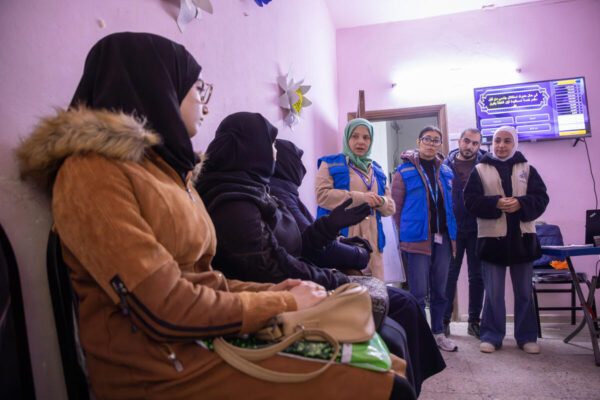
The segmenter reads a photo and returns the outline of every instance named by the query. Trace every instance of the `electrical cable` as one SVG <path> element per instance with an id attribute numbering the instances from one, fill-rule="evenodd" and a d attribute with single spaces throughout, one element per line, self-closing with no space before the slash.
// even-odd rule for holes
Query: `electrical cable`
<path id="1" fill-rule="evenodd" d="M 590 169 L 590 173 L 592 178 L 594 195 L 595 197 L 595 210 L 598 210 L 598 197 L 596 189 L 596 184 L 594 176 L 588 147 L 587 142 L 585 138 L 581 138 L 584 143 L 587 157 Z"/>

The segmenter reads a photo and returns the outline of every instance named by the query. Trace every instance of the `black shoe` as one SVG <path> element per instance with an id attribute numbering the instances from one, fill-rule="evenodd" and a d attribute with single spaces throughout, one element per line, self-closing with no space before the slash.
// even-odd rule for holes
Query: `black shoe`
<path id="1" fill-rule="evenodd" d="M 450 335 L 450 329 L 449 322 L 443 322 L 443 332 L 446 337 L 449 337 Z"/>
<path id="2" fill-rule="evenodd" d="M 477 338 L 478 339 L 480 339 L 480 328 L 479 323 L 474 323 L 474 322 L 468 324 L 468 334 Z"/>

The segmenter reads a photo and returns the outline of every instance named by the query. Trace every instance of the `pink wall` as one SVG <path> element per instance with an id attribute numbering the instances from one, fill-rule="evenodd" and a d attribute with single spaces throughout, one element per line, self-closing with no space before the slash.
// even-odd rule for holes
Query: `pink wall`
<path id="1" fill-rule="evenodd" d="M 260 111 L 280 129 L 280 137 L 293 140 L 306 151 L 306 162 L 314 162 L 318 146 L 325 139 L 313 134 L 318 131 L 326 136 L 335 136 L 337 129 L 335 34 L 326 6 L 319 0 L 277 0 L 260 9 L 252 0 L 213 1 L 214 15 L 190 23 L 182 35 L 174 22 L 179 0 L 156 0 L 56 1 L 46 2 L 25 0 L 2 2 L 0 6 L 0 118 L 2 122 L 0 141 L 0 220 L 12 242 L 20 267 L 36 390 L 39 398 L 66 398 L 62 382 L 62 375 L 45 270 L 45 247 L 51 220 L 48 200 L 19 180 L 12 153 L 20 138 L 28 133 L 39 117 L 52 112 L 53 107 L 65 107 L 69 102 L 80 77 L 87 51 L 98 39 L 112 32 L 127 30 L 157 33 L 184 44 L 204 67 L 203 77 L 216 85 L 203 132 L 195 138 L 195 149 L 205 148 L 220 120 L 228 114 L 237 111 Z M 280 93 L 275 81 L 279 73 L 287 71 L 292 64 L 297 76 L 306 78 L 306 83 L 313 85 L 307 96 L 314 102 L 295 132 L 283 126 L 277 100 Z M 301 191 L 312 207 L 315 203 L 311 185 L 305 185 Z M 314 170 L 309 168 L 308 182 L 314 181 Z M 96 21 L 101 18 L 107 26 L 102 30 Z"/>
<path id="2" fill-rule="evenodd" d="M 600 39 L 600 2 L 592 0 L 573 1 L 509 7 L 486 11 L 476 11 L 426 19 L 341 30 L 337 31 L 338 80 L 339 94 L 339 125 L 344 126 L 347 112 L 355 110 L 358 89 L 365 89 L 367 111 L 446 103 L 450 134 L 475 124 L 472 88 L 479 86 L 581 76 L 585 75 L 592 126 L 595 130 L 594 137 L 587 140 L 600 195 L 600 70 L 600 55 L 597 44 Z M 583 144 L 572 147 L 573 140 L 546 143 L 524 143 L 519 147 L 545 180 L 551 200 L 546 212 L 541 219 L 561 226 L 566 243 L 583 243 L 585 210 L 595 207 L 590 172 Z M 466 314 L 468 301 L 465 267 L 459 282 L 460 314 Z M 580 257 L 574 260 L 576 268 L 591 274 L 597 257 Z M 508 312 L 512 312 L 512 289 L 507 285 Z M 392 91 L 391 82 L 398 82 L 397 87 Z M 514 71 L 518 67 L 522 68 L 521 74 Z M 543 296 L 541 303 L 550 304 Z"/>
<path id="3" fill-rule="evenodd" d="M 591 114 L 600 107 L 600 56 L 593 45 L 600 37 L 598 0 L 582 0 L 560 4 L 509 8 L 339 31 L 337 37 L 325 5 L 321 0 L 277 0 L 260 9 L 250 0 L 213 1 L 215 15 L 191 23 L 182 35 L 174 24 L 178 0 L 107 0 L 102 2 L 57 0 L 52 2 L 23 1 L 0 3 L 0 116 L 2 123 L 0 138 L 0 219 L 13 244 L 20 267 L 36 388 L 39 398 L 65 398 L 45 269 L 45 246 L 51 219 L 47 199 L 19 180 L 12 153 L 20 138 L 26 135 L 39 118 L 68 103 L 77 84 L 88 48 L 103 35 L 122 30 L 154 32 L 183 43 L 204 66 L 204 78 L 216 86 L 204 132 L 194 139 L 197 150 L 205 148 L 221 118 L 232 112 L 244 110 L 261 112 L 280 129 L 280 137 L 291 139 L 305 150 L 305 164 L 310 167 L 320 155 L 338 151 L 340 142 L 339 126 L 343 126 L 346 112 L 355 110 L 357 89 L 366 89 L 367 110 L 447 103 L 450 132 L 456 132 L 473 123 L 472 86 L 582 75 L 586 76 Z M 522 145 L 525 152 L 547 182 L 552 200 L 544 219 L 563 226 L 567 242 L 582 242 L 583 210 L 593 207 L 591 185 L 582 145 L 572 148 L 569 141 Z M 307 94 L 314 104 L 294 133 L 282 125 L 277 99 L 276 76 L 290 67 L 314 87 Z M 309 167 L 306 182 L 301 189 L 302 198 L 314 209 L 314 169 Z M 424 72 L 430 90 L 416 92 L 413 85 Z M 597 135 L 589 141 L 591 154 L 598 154 L 600 143 Z M 521 75 L 514 74 L 511 62 L 523 68 Z M 599 162 L 592 160 L 596 176 L 600 178 Z M 490 74 L 490 65 L 507 65 Z M 390 91 L 391 81 L 399 82 L 398 91 Z M 107 24 L 102 30 L 96 22 L 99 17 Z M 563 21 L 582 21 L 566 28 Z M 561 168 L 555 168 L 558 157 L 562 158 Z M 466 285 L 460 281 L 463 294 Z"/>

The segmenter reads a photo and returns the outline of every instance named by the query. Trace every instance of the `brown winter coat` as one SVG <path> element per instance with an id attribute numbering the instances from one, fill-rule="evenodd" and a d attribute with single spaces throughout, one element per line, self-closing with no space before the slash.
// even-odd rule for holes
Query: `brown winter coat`
<path id="1" fill-rule="evenodd" d="M 378 184 L 376 178 L 370 192 L 367 188 L 364 182 L 355 170 L 349 168 L 349 190 L 335 189 L 333 177 L 329 174 L 329 164 L 322 162 L 318 171 L 315 182 L 315 188 L 318 206 L 331 210 L 348 198 L 352 198 L 353 202 L 350 206 L 356 206 L 365 202 L 365 194 L 369 192 L 378 194 Z M 359 236 L 365 238 L 371 243 L 373 250 L 368 264 L 368 268 L 374 276 L 381 280 L 384 280 L 384 270 L 383 253 L 379 250 L 377 245 L 378 241 L 377 221 L 374 215 L 366 218 L 358 224 L 349 227 L 348 236 Z M 389 188 L 385 187 L 384 202 L 381 206 L 375 209 L 380 212 L 382 217 L 386 217 L 392 215 L 395 210 L 395 204 L 390 193 Z M 373 173 L 372 164 L 368 169 L 366 180 L 369 182 Z M 348 158 L 346 155 L 346 163 L 348 163 Z"/>
<path id="2" fill-rule="evenodd" d="M 22 175 L 37 178 L 54 191 L 52 205 L 56 229 L 62 241 L 65 261 L 72 271 L 71 279 L 79 300 L 79 323 L 81 343 L 85 351 L 92 388 L 97 398 L 225 399 L 242 398 L 388 398 L 391 388 L 393 375 L 376 373 L 345 366 L 336 366 L 318 378 L 303 384 L 271 384 L 251 378 L 228 366 L 218 356 L 196 344 L 195 339 L 225 334 L 239 335 L 255 331 L 276 314 L 296 309 L 295 300 L 289 292 L 266 291 L 271 285 L 229 280 L 209 266 L 216 247 L 214 228 L 201 200 L 191 184 L 191 172 L 185 184 L 173 169 L 150 149 L 160 138 L 144 129 L 143 123 L 128 115 L 80 109 L 63 112 L 44 120 L 18 150 Z M 314 363 L 275 356 L 261 365 L 282 371 L 306 371 L 314 368 Z"/>

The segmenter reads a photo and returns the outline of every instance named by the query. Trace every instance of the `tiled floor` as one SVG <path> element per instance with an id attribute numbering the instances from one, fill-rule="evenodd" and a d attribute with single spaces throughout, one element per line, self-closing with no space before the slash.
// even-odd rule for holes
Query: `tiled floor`
<path id="1" fill-rule="evenodd" d="M 556 399 L 575 399 L 596 400 L 600 399 L 600 366 L 596 366 L 589 336 L 589 332 L 586 327 L 567 345 L 562 340 L 575 328 L 567 323 L 542 323 L 543 338 L 538 341 L 541 348 L 541 355 L 530 355 L 517 348 L 513 335 L 513 323 L 507 324 L 507 333 L 502 349 L 490 354 L 484 354 L 479 351 L 479 341 L 467 334 L 467 322 L 453 323 L 451 325 L 451 337 L 459 347 L 458 351 L 453 353 L 442 352 L 448 366 L 445 370 L 424 382 L 420 400 L 456 400 L 505 399 L 509 400 Z"/>

